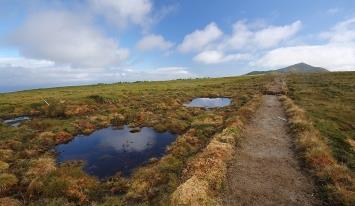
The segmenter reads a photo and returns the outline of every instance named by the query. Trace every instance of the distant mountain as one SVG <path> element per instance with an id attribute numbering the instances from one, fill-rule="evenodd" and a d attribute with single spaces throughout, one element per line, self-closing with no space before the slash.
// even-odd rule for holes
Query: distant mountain
<path id="1" fill-rule="evenodd" d="M 300 63 L 293 65 L 280 69 L 276 70 L 262 71 L 253 71 L 246 74 L 247 75 L 256 75 L 260 74 L 277 73 L 316 73 L 325 72 L 329 72 L 328 70 L 320 67 L 316 67 L 303 63 Z"/>

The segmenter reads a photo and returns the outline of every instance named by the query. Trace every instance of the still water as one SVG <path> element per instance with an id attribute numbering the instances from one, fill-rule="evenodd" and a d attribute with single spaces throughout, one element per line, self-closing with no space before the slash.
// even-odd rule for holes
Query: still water
<path id="1" fill-rule="evenodd" d="M 19 117 L 18 117 L 10 119 L 4 120 L 4 123 L 7 125 L 14 127 L 18 127 L 21 123 L 25 121 L 30 120 L 30 117 L 26 116 L 21 116 Z"/>
<path id="2" fill-rule="evenodd" d="M 229 98 L 194 98 L 190 103 L 186 104 L 185 105 L 185 106 L 190 107 L 197 107 L 212 108 L 223 107 L 227 106 L 231 104 L 231 99 Z"/>
<path id="3" fill-rule="evenodd" d="M 109 177 L 120 171 L 127 176 L 131 174 L 132 170 L 146 162 L 153 157 L 161 157 L 165 152 L 166 146 L 175 141 L 177 135 L 168 132 L 160 133 L 156 132 L 153 128 L 144 127 L 138 132 L 134 133 L 130 132 L 131 129 L 127 126 L 122 127 L 124 128 L 118 129 L 111 127 L 98 130 L 89 135 L 79 135 L 67 144 L 58 145 L 55 149 L 59 154 L 57 160 L 59 163 L 68 160 L 82 160 L 86 161 L 84 169 L 87 173 L 102 178 Z"/>

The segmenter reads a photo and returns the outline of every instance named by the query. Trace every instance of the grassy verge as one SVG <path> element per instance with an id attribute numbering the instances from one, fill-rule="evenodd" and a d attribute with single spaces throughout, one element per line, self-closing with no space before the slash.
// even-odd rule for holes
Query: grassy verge
<path id="1" fill-rule="evenodd" d="M 332 154 L 340 164 L 344 164 L 355 173 L 355 87 L 355 72 L 341 72 L 333 73 L 313 74 L 304 75 L 298 74 L 287 76 L 287 85 L 289 89 L 289 97 L 298 105 L 304 109 L 311 120 L 314 124 L 315 128 L 319 130 L 326 143 L 329 147 Z"/>
<path id="2" fill-rule="evenodd" d="M 293 103 L 291 99 L 285 96 L 280 98 L 286 111 L 291 132 L 295 138 L 295 143 L 301 158 L 314 176 L 319 187 L 321 197 L 330 205 L 355 205 L 355 197 L 354 174 L 344 165 L 340 163 L 333 157 L 331 149 L 325 142 L 318 130 L 313 126 L 312 122 L 307 116 L 305 111 Z"/>
<path id="3" fill-rule="evenodd" d="M 214 135 L 207 147 L 194 157 L 190 159 L 186 167 L 184 168 L 182 177 L 183 182 L 174 192 L 171 197 L 171 205 L 175 206 L 182 205 L 219 205 L 220 201 L 218 197 L 223 188 L 226 179 L 227 165 L 228 161 L 232 158 L 235 150 L 235 144 L 238 139 L 245 124 L 251 117 L 260 104 L 260 96 L 257 96 L 240 109 L 232 114 L 228 120 L 228 123 L 225 129 L 221 132 Z"/>

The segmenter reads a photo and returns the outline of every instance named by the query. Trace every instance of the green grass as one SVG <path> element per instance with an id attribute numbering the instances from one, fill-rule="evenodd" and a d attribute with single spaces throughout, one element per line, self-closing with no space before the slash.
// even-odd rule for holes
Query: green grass
<path id="1" fill-rule="evenodd" d="M 338 162 L 346 164 L 350 170 L 355 171 L 355 152 L 354 147 L 349 143 L 355 140 L 355 72 L 339 72 L 337 73 L 328 73 L 304 75 L 296 75 L 288 76 L 287 82 L 290 95 L 297 105 L 298 105 L 305 109 L 312 120 L 315 126 L 321 133 L 330 147 L 334 156 Z"/>
<path id="2" fill-rule="evenodd" d="M 16 128 L 8 127 L 0 123 L 0 161 L 11 166 L 3 170 L 9 175 L 18 179 L 18 185 L 13 184 L 6 186 L 6 196 L 22 200 L 27 204 L 32 205 L 59 204 L 69 202 L 76 205 L 88 205 L 93 203 L 110 205 L 112 201 L 116 204 L 143 205 L 149 204 L 158 205 L 166 205 L 170 195 L 180 183 L 181 172 L 187 161 L 206 146 L 214 135 L 225 128 L 229 119 L 256 94 L 260 94 L 267 83 L 271 80 L 271 76 L 250 76 L 246 77 L 236 77 L 170 81 L 105 84 L 32 90 L 4 94 L 0 94 L 0 118 L 4 118 L 23 115 L 31 115 L 31 120 Z M 124 178 L 118 175 L 104 181 L 99 181 L 80 171 L 78 164 L 65 164 L 49 170 L 46 165 L 37 168 L 33 163 L 41 159 L 49 160 L 55 158 L 55 154 L 50 150 L 56 145 L 62 143 L 80 133 L 90 133 L 100 128 L 106 127 L 111 123 L 118 125 L 129 124 L 133 127 L 149 126 L 159 131 L 170 131 L 179 134 L 176 142 L 169 146 L 166 155 L 158 161 L 154 161 L 137 169 L 130 178 Z M 186 102 L 197 97 L 222 97 L 230 97 L 233 101 L 230 106 L 207 111 L 200 108 L 189 108 L 182 106 Z M 34 170 L 49 171 L 38 177 L 28 174 Z M 42 100 L 46 99 L 50 107 Z"/>
<path id="3" fill-rule="evenodd" d="M 153 82 L 119 83 L 31 90 L 4 94 L 0 94 L 0 118 L 4 119 L 15 116 L 30 115 L 32 119 L 15 129 L 0 123 L 0 162 L 3 166 L 1 170 L 5 180 L 16 180 L 4 185 L 0 195 L 19 200 L 28 205 L 56 205 L 60 204 L 85 205 L 95 204 L 100 205 L 167 205 L 171 194 L 181 183 L 182 171 L 188 162 L 204 149 L 214 135 L 220 133 L 235 117 L 240 108 L 248 103 L 255 94 L 261 94 L 274 77 L 267 75 L 251 76 Z M 81 164 L 71 163 L 56 166 L 55 170 L 49 170 L 49 164 L 39 168 L 34 162 L 41 160 L 55 160 L 55 154 L 51 151 L 56 145 L 69 140 L 79 133 L 90 133 L 100 128 L 107 127 L 111 123 L 119 126 L 127 123 L 133 127 L 152 127 L 159 131 L 171 131 L 179 135 L 176 141 L 169 146 L 165 156 L 148 164 L 137 168 L 131 177 L 122 177 L 119 173 L 106 181 L 99 181 L 81 171 Z M 287 82 L 290 96 L 296 104 L 303 108 L 330 147 L 333 155 L 338 161 L 354 171 L 354 147 L 349 143 L 355 139 L 355 72 L 297 75 L 287 76 Z M 227 107 L 209 110 L 198 108 L 187 108 L 182 105 L 195 97 L 230 97 L 233 103 Z M 49 171 L 38 177 L 28 174 L 35 169 Z M 48 100 L 50 107 L 42 100 Z"/>

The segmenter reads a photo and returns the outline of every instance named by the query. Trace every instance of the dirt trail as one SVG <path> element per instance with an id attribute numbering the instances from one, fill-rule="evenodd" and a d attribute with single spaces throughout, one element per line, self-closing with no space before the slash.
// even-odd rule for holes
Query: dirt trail
<path id="1" fill-rule="evenodd" d="M 262 104 L 256 113 L 255 117 L 245 130 L 245 134 L 228 169 L 228 173 L 227 190 L 223 201 L 224 205 L 234 205 L 232 206 L 245 205 L 251 206 L 256 205 L 260 206 L 275 205 L 301 206 L 314 205 L 320 205 L 313 194 L 314 188 L 310 179 L 303 174 L 300 168 L 293 152 L 291 138 L 287 133 L 287 126 L 285 120 L 285 115 L 277 96 L 269 95 L 264 95 Z"/>

